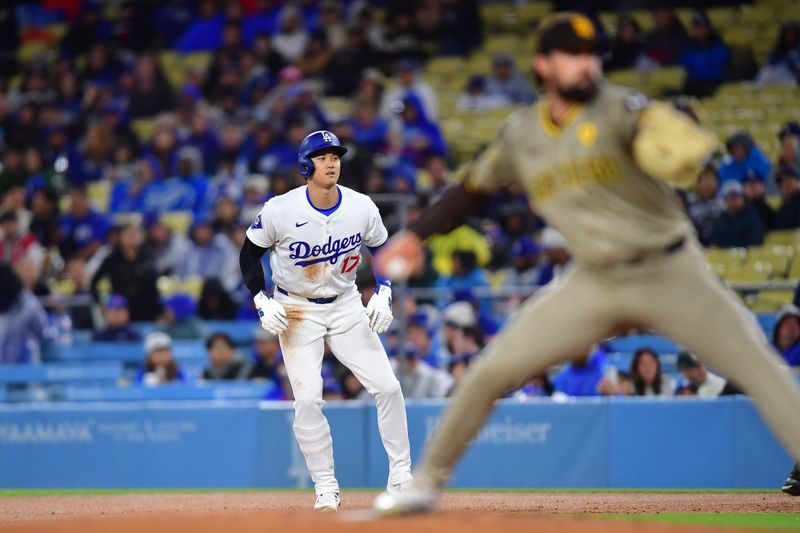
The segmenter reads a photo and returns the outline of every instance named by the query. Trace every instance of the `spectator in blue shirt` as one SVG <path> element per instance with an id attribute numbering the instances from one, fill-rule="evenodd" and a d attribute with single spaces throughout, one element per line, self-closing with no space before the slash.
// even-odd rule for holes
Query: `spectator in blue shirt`
<path id="1" fill-rule="evenodd" d="M 691 37 L 679 57 L 679 63 L 685 68 L 687 76 L 683 90 L 685 94 L 702 97 L 711 95 L 723 80 L 730 53 L 722 39 L 712 26 L 706 14 L 701 12 L 697 12 L 693 15 L 692 22 Z"/>
<path id="2" fill-rule="evenodd" d="M 0 328 L 0 364 L 27 363 L 37 363 L 40 359 L 41 346 L 45 339 L 44 332 L 48 322 L 47 315 L 38 300 L 30 290 L 24 288 L 20 280 L 8 263 L 0 263 Z"/>
<path id="3" fill-rule="evenodd" d="M 172 339 L 181 340 L 197 339 L 205 337 L 205 329 L 203 323 L 197 316 L 197 306 L 195 301 L 190 295 L 178 293 L 170 296 L 162 301 L 164 308 L 164 313 L 159 326 L 159 330 L 168 334 Z"/>
<path id="4" fill-rule="evenodd" d="M 108 219 L 94 210 L 90 205 L 85 187 L 76 185 L 70 189 L 70 212 L 62 218 L 60 223 L 61 247 L 62 256 L 69 256 L 75 254 L 87 259 L 92 256 L 105 240 L 109 227 Z"/>
<path id="5" fill-rule="evenodd" d="M 440 280 L 441 285 L 448 287 L 456 291 L 469 292 L 473 289 L 479 287 L 487 287 L 490 285 L 484 270 L 477 265 L 477 259 L 475 253 L 471 251 L 461 250 L 457 250 L 452 253 L 452 274 Z"/>
<path id="6" fill-rule="evenodd" d="M 569 396 L 596 396 L 600 394 L 597 388 L 604 376 L 606 369 L 606 357 L 604 349 L 599 349 L 591 354 L 587 353 L 574 358 L 556 376 L 553 383 L 555 390 Z"/>
<path id="7" fill-rule="evenodd" d="M 407 330 L 408 342 L 412 345 L 418 353 L 420 359 L 429 365 L 436 368 L 440 367 L 446 363 L 448 358 L 447 354 L 437 350 L 431 337 L 431 333 L 428 329 L 424 314 L 418 314 L 411 317 L 407 326 Z"/>
<path id="8" fill-rule="evenodd" d="M 191 185 L 177 177 L 174 177 L 155 182 L 148 189 L 145 195 L 144 202 L 144 208 L 147 213 L 159 213 L 190 210 L 194 209 L 196 202 L 196 198 L 195 191 Z"/>
<path id="9" fill-rule="evenodd" d="M 85 183 L 102 179 L 106 171 L 110 166 L 112 151 L 112 132 L 103 124 L 98 121 L 89 125 L 87 129 L 85 139 L 78 149 L 71 154 L 68 171 L 69 179 L 72 183 Z"/>
<path id="10" fill-rule="evenodd" d="M 275 135 L 269 122 L 264 121 L 255 124 L 251 133 L 243 141 L 240 153 L 243 158 L 247 160 L 250 172 L 258 172 L 258 163 L 260 159 L 276 142 Z"/>
<path id="11" fill-rule="evenodd" d="M 135 175 L 121 180 L 114 184 L 111 191 L 109 203 L 110 211 L 115 213 L 126 212 L 145 212 L 145 201 L 150 191 L 161 179 L 160 166 L 154 156 L 145 156 L 136 163 Z"/>
<path id="12" fill-rule="evenodd" d="M 278 27 L 278 19 L 282 8 L 275 2 L 268 0 L 254 0 L 255 11 L 244 18 L 244 41 L 249 46 L 253 44 L 257 37 L 261 34 L 271 35 L 275 33 Z"/>
<path id="13" fill-rule="evenodd" d="M 141 335 L 137 329 L 131 326 L 127 298 L 120 294 L 114 294 L 109 297 L 105 303 L 103 311 L 106 327 L 93 333 L 92 341 L 118 342 L 133 342 L 141 340 Z"/>
<path id="14" fill-rule="evenodd" d="M 733 180 L 742 184 L 750 171 L 761 177 L 765 178 L 771 175 L 772 164 L 756 145 L 753 139 L 747 132 L 741 131 L 729 137 L 726 141 L 727 154 L 721 160 L 718 171 L 720 178 L 720 185 L 724 185 L 726 181 Z"/>
<path id="15" fill-rule="evenodd" d="M 737 181 L 730 180 L 722 188 L 722 194 L 726 207 L 715 223 L 710 238 L 710 246 L 723 248 L 756 246 L 763 243 L 765 231 L 762 221 L 754 208 L 746 203 L 743 186 Z"/>
<path id="16" fill-rule="evenodd" d="M 191 116 L 189 135 L 184 139 L 183 146 L 191 146 L 198 149 L 202 155 L 203 159 L 203 168 L 208 171 L 217 167 L 219 160 L 221 148 L 219 138 L 217 132 L 211 127 L 208 114 L 207 108 L 197 105 Z M 198 89 L 193 86 L 186 86 L 183 91 L 189 95 L 194 94 Z"/>
<path id="17" fill-rule="evenodd" d="M 185 31 L 176 45 L 175 50 L 181 53 L 215 50 L 222 44 L 222 30 L 224 23 L 224 18 L 217 10 L 214 0 L 201 0 L 198 10 L 199 16 Z"/>
<path id="18" fill-rule="evenodd" d="M 356 143 L 363 146 L 373 153 L 384 152 L 388 145 L 389 123 L 384 119 L 379 116 L 377 106 L 368 102 L 358 102 L 355 107 L 353 115 L 348 122 L 352 129 Z"/>
<path id="19" fill-rule="evenodd" d="M 402 156 L 412 162 L 418 167 L 423 166 L 426 158 L 431 155 L 446 155 L 446 146 L 443 136 L 438 126 L 430 120 L 425 112 L 420 99 L 413 93 L 408 93 L 403 100 L 398 110 L 402 118 L 401 132 Z"/>
<path id="20" fill-rule="evenodd" d="M 503 271 L 504 275 L 502 285 L 506 287 L 532 286 L 536 284 L 540 276 L 540 270 L 538 266 L 540 250 L 539 246 L 528 236 L 522 236 L 513 241 L 510 252 L 511 258 L 511 266 Z"/>
<path id="21" fill-rule="evenodd" d="M 185 146 L 177 151 L 177 178 L 186 185 L 190 186 L 193 192 L 193 201 L 191 208 L 195 215 L 205 215 L 209 213 L 212 207 L 210 203 L 214 200 L 208 197 L 208 192 L 210 177 L 204 172 L 203 165 L 203 160 L 201 152 L 198 148 L 191 146 Z"/>
<path id="22" fill-rule="evenodd" d="M 788 365 L 794 367 L 800 367 L 800 309 L 792 305 L 786 305 L 781 310 L 773 330 L 773 344 L 783 357 Z"/>
<path id="23" fill-rule="evenodd" d="M 553 228 L 546 228 L 542 231 L 540 244 L 545 256 L 546 261 L 541 267 L 537 285 L 543 286 L 549 283 L 554 279 L 564 270 L 571 260 L 571 255 L 568 249 L 566 240 L 561 233 Z"/>
<path id="24" fill-rule="evenodd" d="M 297 154 L 300 143 L 305 135 L 307 131 L 304 127 L 302 122 L 297 121 L 289 124 L 285 131 L 285 137 L 281 139 L 277 139 L 261 157 L 258 162 L 258 171 L 264 174 L 273 175 L 288 168 L 294 169 L 297 162 Z"/>

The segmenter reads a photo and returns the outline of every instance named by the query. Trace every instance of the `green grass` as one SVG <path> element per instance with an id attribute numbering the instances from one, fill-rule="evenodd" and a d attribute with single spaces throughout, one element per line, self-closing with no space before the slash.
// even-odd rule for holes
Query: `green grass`
<path id="1" fill-rule="evenodd" d="M 687 488 L 681 489 L 659 488 L 652 489 L 646 488 L 534 488 L 483 488 L 479 489 L 469 488 L 450 488 L 448 492 L 500 492 L 523 493 L 645 493 L 668 494 L 683 494 L 687 493 L 710 494 L 744 493 L 749 494 L 774 493 L 778 492 L 777 489 L 742 489 L 738 488 L 728 489 L 715 489 L 717 488 L 705 489 Z"/>
<path id="2" fill-rule="evenodd" d="M 643 514 L 605 515 L 610 518 L 640 521 L 647 521 L 676 524 L 753 528 L 780 529 L 800 530 L 800 513 L 693 513 L 689 514 L 677 513 L 666 513 L 662 514 Z"/>
<path id="3" fill-rule="evenodd" d="M 301 489 L 293 488 L 266 488 L 253 487 L 249 488 L 146 488 L 82 489 L 0 489 L 0 496 L 81 495 L 174 493 L 203 493 L 236 492 L 246 493 L 259 492 L 312 492 L 312 488 Z M 608 489 L 604 488 L 592 489 L 500 488 L 455 488 L 448 491 L 469 493 L 480 492 L 537 493 L 660 493 L 666 494 L 687 493 L 705 494 L 710 493 L 774 493 L 775 489 Z M 373 492 L 380 489 L 374 488 L 349 488 L 345 489 L 350 492 Z"/>

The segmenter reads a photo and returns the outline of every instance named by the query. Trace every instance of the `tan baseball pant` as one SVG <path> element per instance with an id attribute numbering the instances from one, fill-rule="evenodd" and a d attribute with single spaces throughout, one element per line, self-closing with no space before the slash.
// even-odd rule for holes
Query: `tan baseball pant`
<path id="1" fill-rule="evenodd" d="M 486 348 L 482 356 L 459 385 L 438 429 L 426 451 L 419 469 L 419 477 L 437 486 L 446 485 L 457 461 L 491 412 L 494 401 L 510 390 L 518 388 L 532 376 L 585 351 L 594 343 L 632 326 L 653 329 L 670 337 L 733 381 L 753 399 L 765 420 L 796 460 L 800 460 L 800 389 L 778 355 L 771 347 L 754 317 L 708 268 L 701 250 L 692 240 L 672 254 L 649 259 L 636 265 L 624 264 L 600 269 L 576 265 L 525 303 L 517 315 Z"/>

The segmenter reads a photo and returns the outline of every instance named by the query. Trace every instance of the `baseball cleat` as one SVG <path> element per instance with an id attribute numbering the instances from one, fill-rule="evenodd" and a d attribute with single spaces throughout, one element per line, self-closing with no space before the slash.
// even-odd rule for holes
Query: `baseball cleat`
<path id="1" fill-rule="evenodd" d="M 393 495 L 398 493 L 403 492 L 410 486 L 411 481 L 409 481 L 393 484 L 387 485 L 386 492 Z"/>
<path id="2" fill-rule="evenodd" d="M 435 510 L 439 494 L 437 490 L 418 486 L 413 482 L 409 482 L 402 490 L 395 492 L 383 492 L 376 499 L 373 506 L 373 513 L 378 517 L 383 517 L 409 515 L 429 513 Z"/>
<path id="3" fill-rule="evenodd" d="M 800 496 L 800 472 L 798 469 L 798 465 L 795 465 L 795 467 L 789 475 L 785 481 L 782 487 L 782 491 L 789 495 L 796 496 Z"/>
<path id="4" fill-rule="evenodd" d="M 338 512 L 340 505 L 340 498 L 338 492 L 330 492 L 317 495 L 314 507 L 314 511 L 329 512 Z"/>

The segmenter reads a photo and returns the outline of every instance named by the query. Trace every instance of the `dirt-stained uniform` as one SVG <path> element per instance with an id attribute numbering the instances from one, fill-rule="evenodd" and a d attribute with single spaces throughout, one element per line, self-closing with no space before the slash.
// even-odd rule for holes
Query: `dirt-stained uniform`
<path id="1" fill-rule="evenodd" d="M 684 116 L 629 89 L 602 82 L 595 98 L 583 106 L 575 105 L 559 126 L 551 122 L 546 100 L 512 114 L 497 139 L 466 172 L 466 189 L 490 193 L 505 183 L 515 181 L 524 185 L 536 210 L 566 237 L 575 262 L 560 278 L 534 295 L 505 329 L 489 345 L 457 389 L 419 469 L 420 477 L 438 487 L 445 484 L 466 446 L 489 415 L 494 400 L 549 367 L 586 351 L 591 344 L 632 327 L 647 328 L 666 334 L 737 383 L 754 400 L 767 422 L 796 458 L 800 459 L 800 391 L 761 331 L 755 319 L 709 269 L 687 218 L 676 204 L 670 183 L 693 182 L 697 165 L 715 145 L 713 138 Z"/>

